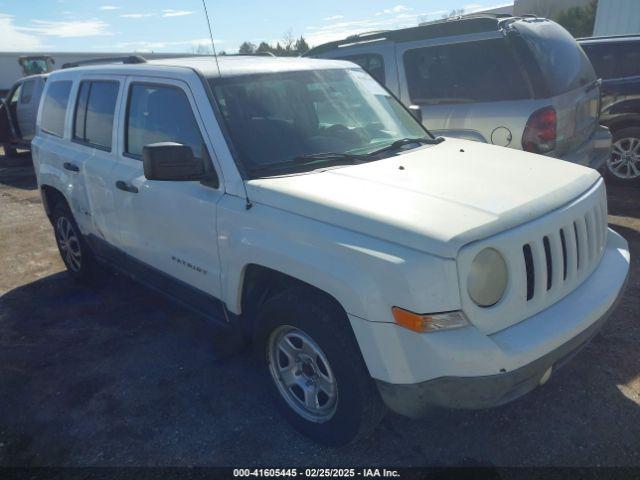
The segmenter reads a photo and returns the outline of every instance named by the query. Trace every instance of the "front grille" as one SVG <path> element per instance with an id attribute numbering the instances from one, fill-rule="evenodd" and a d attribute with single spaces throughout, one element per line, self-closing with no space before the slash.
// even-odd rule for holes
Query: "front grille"
<path id="1" fill-rule="evenodd" d="M 458 260 L 461 273 L 460 280 L 463 308 L 472 322 L 486 333 L 491 334 L 532 316 L 554 304 L 575 290 L 597 267 L 606 247 L 607 221 L 606 190 L 601 178 L 587 191 L 566 205 L 512 229 L 471 244 L 459 253 Z M 509 266 L 509 284 L 502 299 L 496 305 L 486 308 L 476 305 L 469 296 L 467 289 L 468 276 L 474 257 L 485 248 L 494 248 L 502 254 Z"/>
<path id="2" fill-rule="evenodd" d="M 526 300 L 531 301 L 544 297 L 551 291 L 563 288 L 565 282 L 572 282 L 577 278 L 583 277 L 600 258 L 605 242 L 607 224 L 602 202 L 598 202 L 583 215 L 545 235 L 528 242 L 522 246 L 522 253 L 526 274 Z"/>

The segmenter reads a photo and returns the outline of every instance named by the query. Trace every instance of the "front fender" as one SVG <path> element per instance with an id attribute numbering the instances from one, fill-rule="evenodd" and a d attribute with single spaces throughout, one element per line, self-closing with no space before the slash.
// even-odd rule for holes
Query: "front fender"
<path id="1" fill-rule="evenodd" d="M 371 321 L 392 322 L 391 307 L 398 306 L 421 313 L 460 309 L 460 299 L 457 289 L 457 274 L 455 261 L 431 255 L 261 204 L 254 204 L 251 209 L 246 210 L 244 200 L 226 195 L 219 205 L 218 216 L 218 229 L 223 297 L 228 309 L 237 314 L 241 314 L 242 285 L 246 265 L 255 264 L 270 268 L 310 284 L 334 297 L 349 314 Z"/>

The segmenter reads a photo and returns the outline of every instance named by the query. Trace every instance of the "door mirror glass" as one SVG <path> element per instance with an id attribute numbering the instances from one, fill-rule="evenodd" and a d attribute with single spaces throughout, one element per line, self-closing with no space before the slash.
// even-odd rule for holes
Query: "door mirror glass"
<path id="1" fill-rule="evenodd" d="M 410 112 L 417 121 L 421 123 L 423 122 L 423 120 L 421 108 L 419 105 L 411 105 L 408 107 Z"/>
<path id="2" fill-rule="evenodd" d="M 142 153 L 144 174 L 148 180 L 171 181 L 195 181 L 202 180 L 206 177 L 206 172 L 204 160 L 194 157 L 191 147 L 177 143 L 171 142 L 162 142 L 147 145 L 143 147 Z"/>

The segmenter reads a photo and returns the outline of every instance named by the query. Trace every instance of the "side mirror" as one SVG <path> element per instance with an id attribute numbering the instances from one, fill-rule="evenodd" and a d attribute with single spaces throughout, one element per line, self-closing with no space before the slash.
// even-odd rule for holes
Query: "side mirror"
<path id="1" fill-rule="evenodd" d="M 408 108 L 413 117 L 419 122 L 421 123 L 423 122 L 422 111 L 420 106 L 418 105 L 410 105 Z"/>
<path id="2" fill-rule="evenodd" d="M 188 146 L 172 142 L 161 142 L 144 146 L 142 154 L 144 174 L 146 178 L 150 180 L 169 181 L 196 181 L 205 179 L 206 175 L 205 161 L 194 157 L 192 149 Z"/>

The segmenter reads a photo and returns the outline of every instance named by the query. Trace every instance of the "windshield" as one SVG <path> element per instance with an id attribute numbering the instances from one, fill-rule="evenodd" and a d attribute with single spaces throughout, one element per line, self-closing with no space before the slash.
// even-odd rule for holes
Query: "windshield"
<path id="1" fill-rule="evenodd" d="M 357 69 L 320 70 L 277 73 L 210 79 L 216 100 L 221 111 L 235 149 L 250 176 L 254 177 L 321 168 L 328 165 L 338 157 L 361 161 L 372 161 L 383 157 L 380 150 L 401 139 L 414 138 L 431 138 L 423 127 L 392 96 L 364 71 Z"/>

